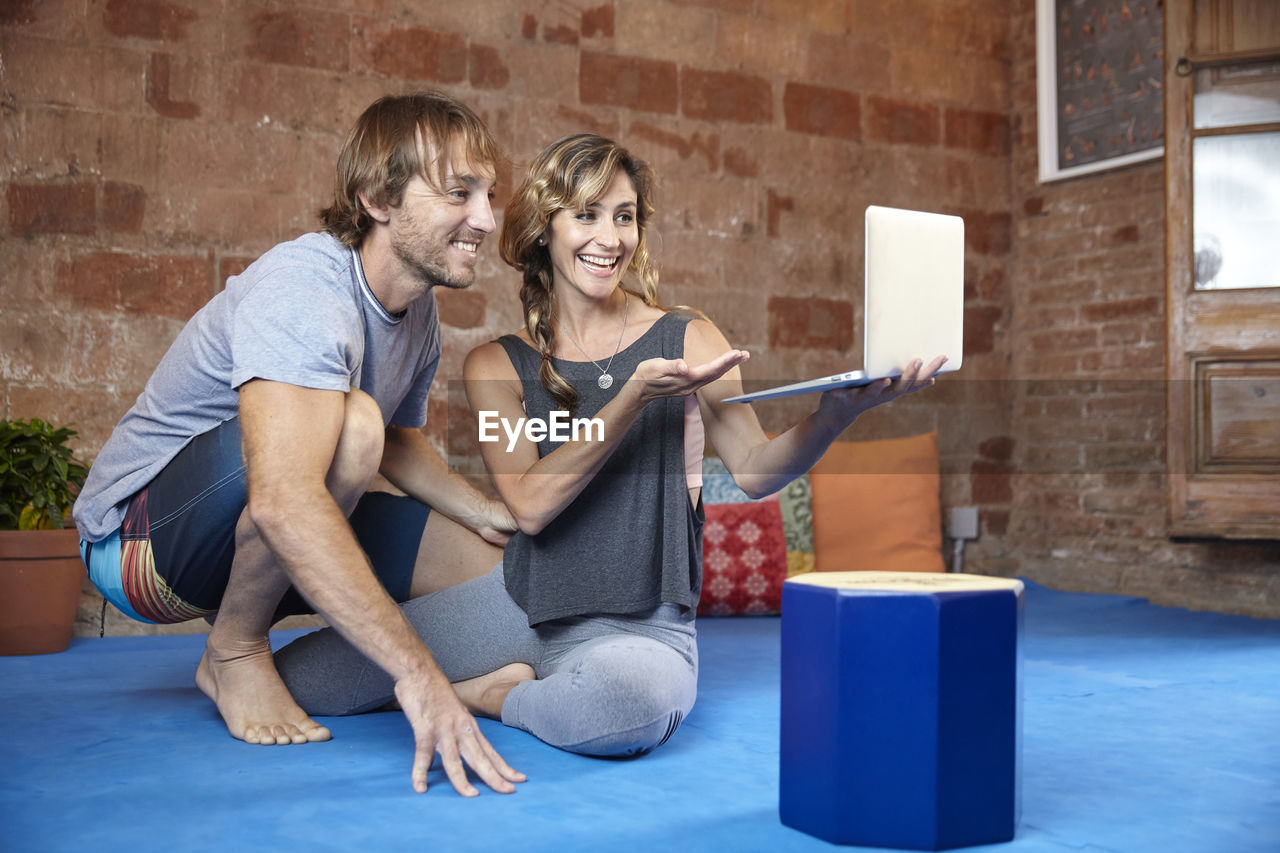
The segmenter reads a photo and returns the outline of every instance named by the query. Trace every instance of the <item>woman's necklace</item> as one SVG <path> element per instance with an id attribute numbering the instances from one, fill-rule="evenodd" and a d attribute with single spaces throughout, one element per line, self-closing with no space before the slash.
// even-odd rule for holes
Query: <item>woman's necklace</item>
<path id="1" fill-rule="evenodd" d="M 564 333 L 574 345 L 601 373 L 597 380 L 597 384 L 600 389 L 609 389 L 613 383 L 613 378 L 608 371 L 614 358 L 620 350 L 621 343 L 625 335 L 627 315 L 629 308 L 629 299 L 624 290 L 624 312 L 620 334 L 617 345 L 607 364 L 603 368 L 583 350 L 566 328 Z"/>

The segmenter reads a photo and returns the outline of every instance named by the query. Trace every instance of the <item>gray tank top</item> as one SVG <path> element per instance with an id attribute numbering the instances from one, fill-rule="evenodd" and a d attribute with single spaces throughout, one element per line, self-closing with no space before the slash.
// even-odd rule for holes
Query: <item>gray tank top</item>
<path id="1" fill-rule="evenodd" d="M 684 464 L 684 399 L 677 397 L 651 401 L 609 459 L 576 499 L 536 536 L 517 532 L 507 543 L 503 559 L 505 582 L 511 597 L 525 610 L 531 627 L 548 620 L 594 613 L 636 613 L 670 602 L 690 610 L 697 606 L 702 578 L 702 510 L 690 503 Z M 658 319 L 636 342 L 616 354 L 609 369 L 615 383 L 606 391 L 596 386 L 601 370 L 589 362 L 554 361 L 555 368 L 580 394 L 575 418 L 591 418 L 616 395 L 641 361 L 656 357 L 681 358 L 688 315 L 671 312 Z M 499 339 L 522 382 L 526 417 L 547 419 L 556 404 L 539 382 L 540 353 L 513 334 Z M 549 438 L 539 443 L 540 458 L 559 446 Z"/>

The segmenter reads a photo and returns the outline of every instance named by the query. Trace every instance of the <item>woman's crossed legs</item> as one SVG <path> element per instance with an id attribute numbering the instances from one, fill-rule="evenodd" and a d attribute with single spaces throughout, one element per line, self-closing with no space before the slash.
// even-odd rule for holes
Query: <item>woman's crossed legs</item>
<path id="1" fill-rule="evenodd" d="M 402 608 L 452 683 L 478 680 L 515 662 L 529 665 L 537 677 L 512 686 L 501 705 L 501 720 L 559 748 L 583 754 L 603 756 L 639 755 L 660 745 L 671 736 L 692 707 L 696 696 L 697 654 L 693 617 L 670 603 L 643 614 L 573 617 L 528 628 L 526 615 L 505 591 L 501 565 L 485 576 L 405 603 Z M 330 628 L 303 636 L 276 653 L 276 664 L 289 691 L 309 714 L 346 715 L 378 709 L 394 699 L 393 680 Z"/>

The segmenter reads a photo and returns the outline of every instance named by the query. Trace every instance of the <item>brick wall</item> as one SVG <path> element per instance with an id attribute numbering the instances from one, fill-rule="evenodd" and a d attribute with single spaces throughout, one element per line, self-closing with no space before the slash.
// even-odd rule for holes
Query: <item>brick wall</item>
<path id="1" fill-rule="evenodd" d="M 1185 572 L 1199 559 L 1167 544 L 1148 505 L 1159 501 L 1159 394 L 1070 394 L 1054 383 L 1102 368 L 1157 381 L 1161 374 L 1160 173 L 1158 165 L 1044 189 L 1034 183 L 1031 3 L 1027 0 L 831 0 L 592 0 L 551 4 L 522 0 L 474 0 L 465 4 L 401 4 L 383 0 L 237 0 L 212 7 L 194 0 L 25 1 L 0 9 L 4 91 L 0 231 L 6 263 L 0 278 L 0 412 L 77 423 L 84 457 L 91 459 L 190 313 L 265 248 L 315 227 L 342 135 L 361 109 L 380 94 L 432 87 L 460 96 L 485 116 L 519 167 L 560 134 L 588 128 L 618 137 L 653 164 L 661 178 L 655 248 L 663 269 L 663 299 L 703 308 L 735 344 L 753 349 L 750 376 L 764 380 L 805 377 L 857 358 L 862 209 L 872 203 L 947 211 L 967 218 L 966 362 L 963 377 L 866 417 L 849 437 L 941 433 L 945 505 L 980 505 L 984 538 L 970 550 L 975 570 L 1024 572 L 1062 586 L 1145 590 L 1157 584 L 1116 570 L 1110 583 L 1095 569 L 1078 575 L 1032 535 L 1056 502 L 1076 503 L 1072 525 L 1108 518 L 1101 562 L 1119 565 L 1159 547 Z M 432 402 L 431 436 L 462 467 L 476 465 L 474 439 L 456 383 L 467 349 L 519 325 L 515 279 L 489 246 L 474 290 L 441 295 L 446 354 Z M 1039 436 L 1074 403 L 1082 425 L 1108 417 L 1105 451 L 1117 464 L 1080 490 L 1061 472 L 1010 476 L 1038 453 L 1066 452 Z M 767 428 L 782 428 L 810 402 L 798 399 L 758 407 Z M 1032 343 L 1050 345 L 1053 361 L 1031 358 Z M 1075 279 L 1055 278 L 1072 250 Z M 1098 531 L 1073 533 L 1078 550 Z M 1047 379 L 1040 391 L 1013 377 Z"/>
<path id="2" fill-rule="evenodd" d="M 91 459 L 187 317 L 259 252 L 314 226 L 343 133 L 361 108 L 380 94 L 432 86 L 462 97 L 486 117 L 519 166 L 557 135 L 586 128 L 620 137 L 655 166 L 662 180 L 656 241 L 667 302 L 695 305 L 711 315 L 735 344 L 753 349 L 752 376 L 765 381 L 816 375 L 857 358 L 862 209 L 872 203 L 951 211 L 969 219 L 967 375 L 972 379 L 1004 375 L 1010 248 L 1008 16 L 1005 2 L 913 0 L 891 7 L 876 0 L 817 3 L 780 0 L 598 0 L 552 4 L 520 0 L 408 5 L 372 0 L 312 4 L 287 0 L 238 0 L 212 8 L 192 0 L 27 2 L 0 11 L 4 65 L 4 169 L 0 208 L 6 263 L 0 285 L 3 413 L 77 423 L 84 457 Z M 456 383 L 468 348 L 519 325 L 515 280 L 491 249 L 481 263 L 478 289 L 441 296 L 447 353 L 432 402 L 432 437 L 461 467 L 476 467 L 474 439 Z M 973 447 L 1007 445 L 1008 403 L 959 383 L 930 402 L 913 400 L 867 418 L 857 434 L 868 437 L 941 429 L 950 501 L 1008 504 L 1004 490 L 971 497 L 967 474 Z M 803 411 L 806 400 L 761 407 L 766 426 L 777 429 Z"/>
<path id="3" fill-rule="evenodd" d="M 970 549 L 971 566 L 983 572 L 1026 576 L 1058 588 L 1143 595 L 1157 602 L 1275 617 L 1280 614 L 1280 547 L 1277 543 L 1181 542 L 1167 538 L 1165 462 L 1164 171 L 1161 161 L 1043 185 L 1037 181 L 1034 1 L 1017 0 L 1012 10 L 1012 80 L 1011 96 L 1013 245 L 1010 323 L 1012 358 L 1008 396 L 1012 403 L 1011 446 L 1001 448 L 1007 472 L 989 478 L 1012 499 L 1007 529 Z M 988 477 L 974 477 L 976 491 Z"/>

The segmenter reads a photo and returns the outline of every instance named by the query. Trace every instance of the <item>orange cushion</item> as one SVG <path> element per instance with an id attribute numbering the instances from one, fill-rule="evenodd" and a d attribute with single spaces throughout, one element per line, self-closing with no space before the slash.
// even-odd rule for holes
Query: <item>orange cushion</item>
<path id="1" fill-rule="evenodd" d="M 908 438 L 834 443 L 810 473 L 816 564 L 817 571 L 873 570 L 878 571 L 943 572 L 939 464 L 936 432 Z"/>

